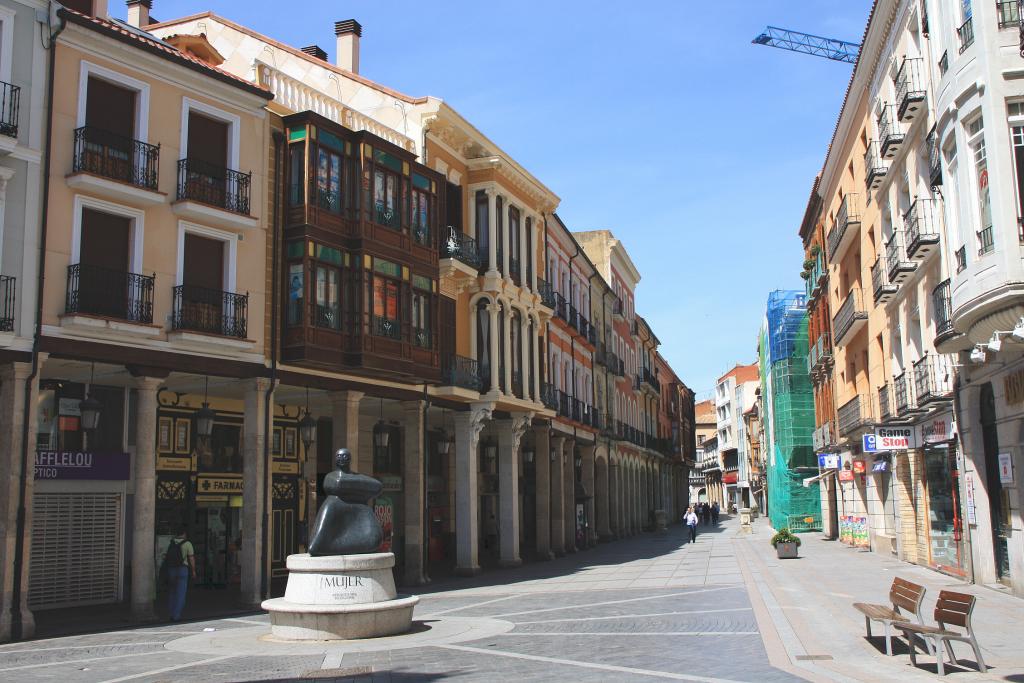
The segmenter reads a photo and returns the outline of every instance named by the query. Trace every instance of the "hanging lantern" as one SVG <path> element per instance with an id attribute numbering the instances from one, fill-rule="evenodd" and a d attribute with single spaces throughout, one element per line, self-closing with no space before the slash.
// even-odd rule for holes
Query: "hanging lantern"
<path id="1" fill-rule="evenodd" d="M 373 430 L 373 439 L 374 445 L 378 452 L 387 450 L 389 445 L 390 432 L 383 418 L 383 398 L 380 401 L 380 417 Z"/>
<path id="2" fill-rule="evenodd" d="M 533 464 L 535 456 L 535 451 L 531 448 L 523 448 L 523 456 L 526 463 Z"/>
<path id="3" fill-rule="evenodd" d="M 102 406 L 98 400 L 90 396 L 79 402 L 79 407 L 81 423 L 81 428 L 89 433 L 98 426 Z"/>
<path id="4" fill-rule="evenodd" d="M 443 430 L 437 442 L 437 453 L 441 456 L 445 456 L 449 454 L 453 441 L 449 434 Z"/>
<path id="5" fill-rule="evenodd" d="M 204 401 L 201 408 L 197 411 L 195 416 L 197 433 L 200 438 L 208 438 L 211 436 L 214 422 L 216 417 L 216 412 L 210 408 L 208 403 Z"/>
<path id="6" fill-rule="evenodd" d="M 312 445 L 316 441 L 317 431 L 317 422 L 307 409 L 303 417 L 299 423 L 299 429 L 300 437 L 304 445 L 305 450 L 308 453 Z"/>

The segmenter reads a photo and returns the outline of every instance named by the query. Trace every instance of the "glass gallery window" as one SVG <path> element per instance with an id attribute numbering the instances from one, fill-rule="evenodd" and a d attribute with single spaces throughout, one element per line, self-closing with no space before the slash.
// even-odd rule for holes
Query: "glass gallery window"
<path id="1" fill-rule="evenodd" d="M 321 208 L 336 213 L 340 212 L 342 207 L 342 152 L 345 148 L 345 143 L 334 135 L 326 131 L 319 130 L 316 163 L 316 203 Z"/>
<path id="2" fill-rule="evenodd" d="M 375 335 L 388 337 L 394 339 L 401 339 L 401 287 L 403 275 L 403 268 L 397 264 L 382 259 L 374 258 L 371 289 L 373 320 L 373 326 L 372 330 Z"/>
<path id="3" fill-rule="evenodd" d="M 344 169 L 347 157 L 351 157 L 352 145 L 329 131 L 312 126 L 302 126 L 288 129 L 288 196 L 290 206 L 301 206 L 307 203 L 306 176 L 307 144 L 309 152 L 308 158 L 310 186 L 308 201 L 318 208 L 334 213 L 340 213 L 343 207 L 353 204 L 351 186 L 354 180 Z"/>
<path id="4" fill-rule="evenodd" d="M 413 342 L 418 347 L 428 349 L 433 348 L 432 333 L 431 299 L 437 283 L 432 279 L 413 274 L 412 279 L 412 316 Z"/>
<path id="5" fill-rule="evenodd" d="M 427 178 L 413 171 L 411 175 L 412 184 L 410 208 L 410 224 L 415 242 L 422 245 L 429 245 L 430 241 L 432 219 L 432 204 L 431 199 L 434 183 Z"/>
<path id="6" fill-rule="evenodd" d="M 348 255 L 335 248 L 326 246 L 309 241 L 295 240 L 288 243 L 286 250 L 287 261 L 286 285 L 287 296 L 286 309 L 286 320 L 289 327 L 307 323 L 305 305 L 308 300 L 312 302 L 308 324 L 323 328 L 339 330 L 341 320 L 342 268 L 348 265 Z M 307 296 L 307 280 L 311 288 Z"/>
<path id="7" fill-rule="evenodd" d="M 384 151 L 364 145 L 364 164 L 363 175 L 367 206 L 370 210 L 370 220 L 382 225 L 397 229 L 401 228 L 402 207 L 406 204 L 406 198 L 408 194 L 408 183 L 403 184 L 402 176 L 408 174 L 408 163 Z"/>

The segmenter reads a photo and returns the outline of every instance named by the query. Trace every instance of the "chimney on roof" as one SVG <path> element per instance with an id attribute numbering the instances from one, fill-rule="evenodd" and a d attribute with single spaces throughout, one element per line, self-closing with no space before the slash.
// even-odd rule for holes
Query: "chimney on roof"
<path id="1" fill-rule="evenodd" d="M 355 74 L 359 74 L 359 44 L 362 31 L 361 25 L 355 19 L 349 19 L 335 22 L 335 33 L 337 37 L 337 66 Z"/>
<path id="2" fill-rule="evenodd" d="M 150 11 L 152 8 L 152 0 L 127 0 L 127 21 L 130 25 L 141 28 L 144 28 L 150 24 Z"/>
<path id="3" fill-rule="evenodd" d="M 321 60 L 326 61 L 328 57 L 327 53 L 317 45 L 311 45 L 301 48 L 302 52 L 308 55 Z"/>

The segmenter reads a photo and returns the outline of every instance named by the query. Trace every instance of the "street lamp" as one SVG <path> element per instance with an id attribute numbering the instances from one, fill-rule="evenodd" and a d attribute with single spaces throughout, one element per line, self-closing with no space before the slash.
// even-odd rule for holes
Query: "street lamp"
<path id="1" fill-rule="evenodd" d="M 528 447 L 524 447 L 523 452 L 523 456 L 526 463 L 531 464 L 534 462 L 535 452 L 533 448 Z"/>
<path id="2" fill-rule="evenodd" d="M 79 408 L 81 424 L 81 428 L 87 432 L 91 432 L 98 426 L 102 405 L 91 395 L 94 376 L 94 363 L 92 363 L 90 372 L 89 395 L 84 399 L 79 402 Z"/>
<path id="3" fill-rule="evenodd" d="M 383 419 L 383 398 L 380 399 L 380 417 L 373 430 L 373 437 L 374 445 L 378 453 L 385 451 L 388 449 L 390 433 Z"/>
<path id="4" fill-rule="evenodd" d="M 195 417 L 197 433 L 200 438 L 208 439 L 211 435 L 214 422 L 216 415 L 215 411 L 209 407 L 208 398 L 208 389 L 209 377 L 207 376 L 203 402 L 201 407 L 197 412 Z"/>
<path id="5" fill-rule="evenodd" d="M 305 413 L 299 424 L 299 429 L 300 437 L 303 442 L 304 447 L 307 457 L 312 444 L 316 441 L 317 431 L 317 422 L 312 416 L 309 410 L 309 390 L 306 386 L 306 404 Z"/>

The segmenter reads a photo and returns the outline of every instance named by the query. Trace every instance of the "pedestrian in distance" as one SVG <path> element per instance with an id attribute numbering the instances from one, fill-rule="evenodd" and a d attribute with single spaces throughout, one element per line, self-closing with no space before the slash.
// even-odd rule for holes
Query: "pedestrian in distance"
<path id="1" fill-rule="evenodd" d="M 161 568 L 161 573 L 169 588 L 168 607 L 170 621 L 179 621 L 185 605 L 188 582 L 190 577 L 194 580 L 196 576 L 194 547 L 187 537 L 187 528 L 181 527 L 173 539 L 169 542 Z"/>
<path id="2" fill-rule="evenodd" d="M 690 542 L 695 542 L 697 533 L 698 518 L 693 508 L 689 507 L 684 517 L 684 521 L 687 527 L 689 535 L 688 536 Z"/>
<path id="3" fill-rule="evenodd" d="M 719 506 L 717 502 L 712 504 L 711 511 L 712 523 L 717 526 L 719 520 L 720 510 Z"/>

